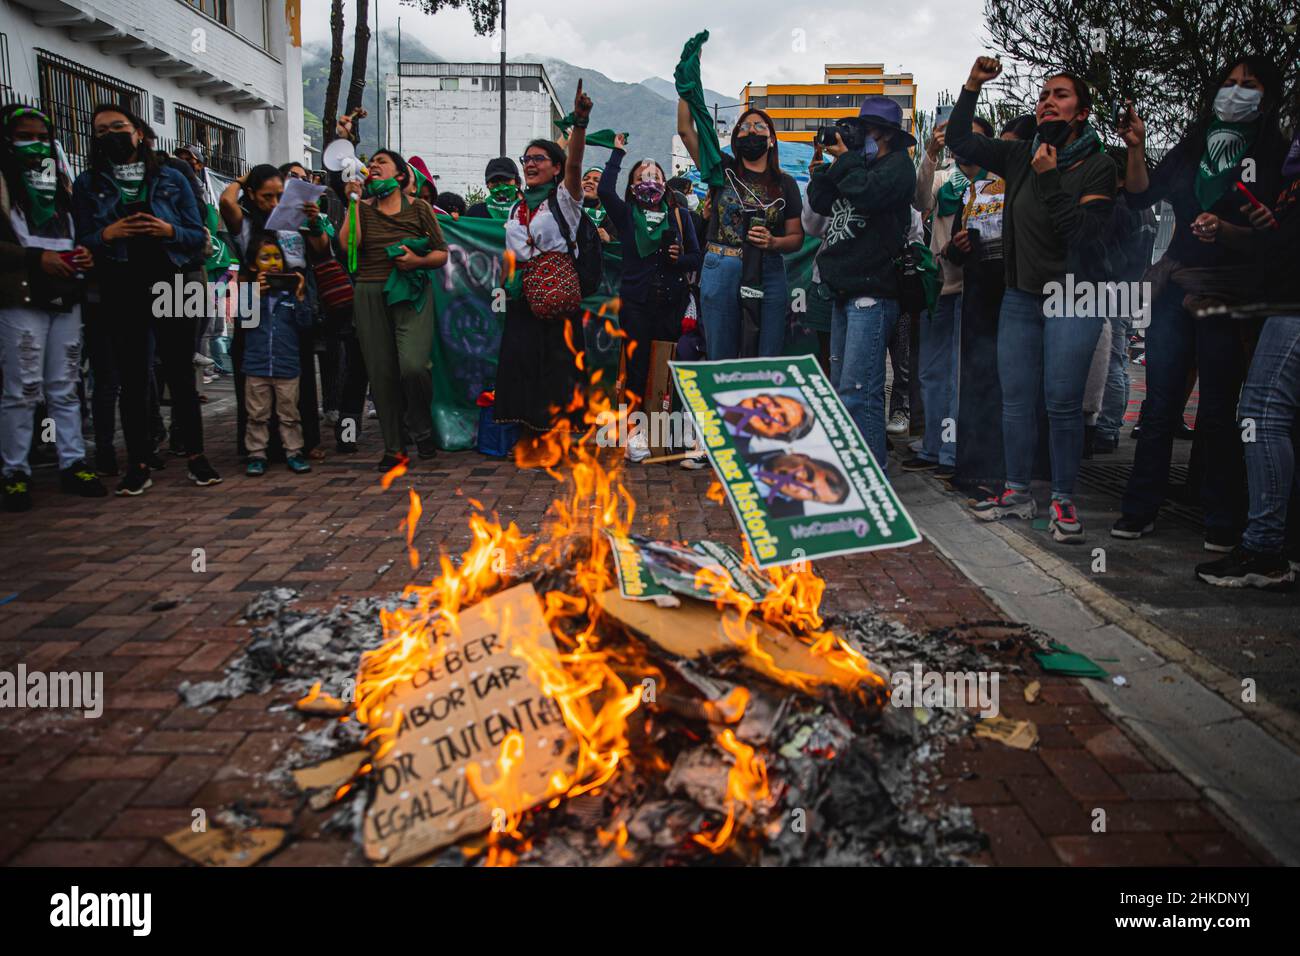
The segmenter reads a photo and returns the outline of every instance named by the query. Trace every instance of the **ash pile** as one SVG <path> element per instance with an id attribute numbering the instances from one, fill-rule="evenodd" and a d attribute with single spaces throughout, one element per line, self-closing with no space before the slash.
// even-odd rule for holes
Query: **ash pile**
<path id="1" fill-rule="evenodd" d="M 430 670 L 415 704 L 397 716 L 397 738 L 381 757 L 366 723 L 350 717 L 361 655 L 384 645 L 379 613 L 411 608 L 412 594 L 354 601 L 323 610 L 295 609 L 292 593 L 282 589 L 261 595 L 248 606 L 254 640 L 221 681 L 182 685 L 181 694 L 192 707 L 247 693 L 275 692 L 310 717 L 275 779 L 301 793 L 303 804 L 333 813 L 329 828 L 350 835 L 373 862 L 468 866 L 505 862 L 524 866 L 651 865 L 962 865 L 987 845 L 969 812 L 934 791 L 943 748 L 969 733 L 973 719 L 964 709 L 891 706 L 890 674 L 913 669 L 988 673 L 1006 668 L 947 632 L 917 633 L 868 609 L 826 621 L 845 655 L 869 663 L 874 679 L 841 671 L 834 656 L 810 654 L 807 640 L 751 619 L 748 644 L 735 637 L 733 611 L 689 599 L 672 606 L 626 600 L 615 587 L 599 594 L 595 625 L 579 613 L 559 627 L 561 658 L 574 659 L 564 634 L 594 637 L 602 663 L 634 700 L 620 733 L 618 766 L 596 786 L 530 796 L 525 809 L 493 798 L 492 768 L 503 783 L 503 737 L 520 737 L 519 763 L 533 761 L 536 781 L 574 771 L 591 753 L 565 739 L 567 714 L 545 693 L 528 709 L 529 687 L 516 653 L 514 676 L 490 654 L 510 647 L 462 635 L 452 650 L 465 669 L 447 673 L 450 657 Z M 488 679 L 496 682 L 454 740 L 443 733 L 432 687 L 441 679 L 466 692 Z M 540 595 L 581 593 L 570 570 L 541 570 L 481 604 L 507 598 L 541 607 Z"/>

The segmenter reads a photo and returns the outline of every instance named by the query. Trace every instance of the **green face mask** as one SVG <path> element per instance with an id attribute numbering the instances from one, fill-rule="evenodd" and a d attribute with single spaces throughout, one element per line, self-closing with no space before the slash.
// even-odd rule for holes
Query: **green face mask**
<path id="1" fill-rule="evenodd" d="M 511 183 L 499 183 L 492 185 L 489 189 L 489 193 L 493 199 L 499 202 L 514 202 L 518 197 L 518 191 L 516 186 Z"/>
<path id="2" fill-rule="evenodd" d="M 381 198 L 390 194 L 399 188 L 399 182 L 394 178 L 378 179 L 373 179 L 368 181 L 365 188 L 367 195 L 375 197 Z"/>
<path id="3" fill-rule="evenodd" d="M 53 152 L 50 142 L 36 140 L 28 141 L 14 141 L 13 146 L 15 153 L 28 160 L 38 160 L 50 158 Z"/>

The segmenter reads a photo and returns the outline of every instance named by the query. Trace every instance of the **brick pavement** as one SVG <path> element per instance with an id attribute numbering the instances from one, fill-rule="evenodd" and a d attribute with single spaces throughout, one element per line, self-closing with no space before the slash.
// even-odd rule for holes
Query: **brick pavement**
<path id="1" fill-rule="evenodd" d="M 264 479 L 244 479 L 235 459 L 232 412 L 208 415 L 209 455 L 227 481 L 203 490 L 184 481 L 183 462 L 173 459 L 143 498 L 86 502 L 57 495 L 51 470 L 37 473 L 37 507 L 27 515 L 0 515 L 0 597 L 18 595 L 0 608 L 0 668 L 103 671 L 108 701 L 98 721 L 50 710 L 0 711 L 0 864 L 177 865 L 185 862 L 159 839 L 190 822 L 193 807 L 215 812 L 235 803 L 257 812 L 265 823 L 291 826 L 294 838 L 268 865 L 329 865 L 363 863 L 353 844 L 321 831 L 330 814 L 297 807 L 298 800 L 268 784 L 263 775 L 292 743 L 301 715 L 266 710 L 272 698 L 249 696 L 196 710 L 180 705 L 175 689 L 181 681 L 215 678 L 249 636 L 236 622 L 251 595 L 277 584 L 298 588 L 304 603 L 334 604 L 341 595 L 396 592 L 409 581 L 428 581 L 437 542 L 456 553 L 468 542 L 469 496 L 529 531 L 538 525 L 554 493 L 552 478 L 467 452 L 447 455 L 410 473 L 425 506 L 418 539 L 426 563 L 412 573 L 397 526 L 407 511 L 406 480 L 383 492 L 373 467 L 380 451 L 372 436 L 356 457 L 334 456 L 304 477 L 274 465 Z M 1185 779 L 1126 737 L 1072 679 L 1042 676 L 1042 697 L 1034 706 L 1023 703 L 1023 680 L 1003 675 L 1003 712 L 1036 721 L 1042 742 L 1028 753 L 970 737 L 943 756 L 933 798 L 969 804 L 991 843 L 978 862 L 1001 864 L 1236 864 L 1268 861 L 1265 854 L 1231 833 Z M 1006 634 L 994 605 L 928 544 L 821 562 L 830 611 L 875 607 L 919 630 L 958 628 L 935 638 L 981 640 Z M 735 542 L 735 525 L 728 511 L 704 499 L 711 475 L 662 465 L 631 469 L 627 482 L 638 503 L 638 530 L 684 538 L 712 535 Z M 1099 838 L 1088 829 L 1095 807 L 1107 809 L 1109 833 Z M 193 571 L 195 548 L 205 549 L 206 570 Z"/>

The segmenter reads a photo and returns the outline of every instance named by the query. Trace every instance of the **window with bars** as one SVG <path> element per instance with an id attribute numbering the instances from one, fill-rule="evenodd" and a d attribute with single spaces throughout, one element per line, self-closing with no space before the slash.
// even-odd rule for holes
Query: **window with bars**
<path id="1" fill-rule="evenodd" d="M 233 176 L 242 175 L 246 168 L 243 128 L 233 125 L 195 109 L 176 104 L 172 107 L 176 118 L 177 144 L 194 144 L 203 148 L 207 166 L 215 172 Z"/>
<path id="2" fill-rule="evenodd" d="M 41 102 L 45 111 L 50 115 L 74 173 L 79 173 L 87 166 L 93 133 L 91 122 L 94 108 L 102 103 L 120 106 L 139 116 L 147 115 L 147 91 L 83 66 L 60 55 L 37 48 L 36 52 Z"/>

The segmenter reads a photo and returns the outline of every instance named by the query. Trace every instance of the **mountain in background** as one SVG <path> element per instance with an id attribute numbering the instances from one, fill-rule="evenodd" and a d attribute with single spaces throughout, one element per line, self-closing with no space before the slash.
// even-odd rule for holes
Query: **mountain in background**
<path id="1" fill-rule="evenodd" d="M 637 160 L 650 155 L 671 173 L 672 138 L 676 131 L 676 94 L 672 83 L 656 76 L 635 84 L 613 80 L 596 70 L 580 67 L 556 58 L 525 53 L 509 57 L 510 62 L 540 62 L 545 68 L 559 100 L 561 116 L 571 110 L 579 78 L 595 103 L 591 129 L 613 128 L 629 134 L 629 155 Z M 304 125 L 314 147 L 319 149 L 323 140 L 321 127 L 329 65 L 329 44 L 322 42 L 303 45 Z M 362 102 L 370 115 L 362 121 L 360 151 L 367 154 L 378 148 L 379 116 L 377 104 L 380 100 L 375 87 L 375 49 L 373 41 L 367 63 L 367 83 Z M 408 62 L 447 62 L 444 58 L 408 34 L 402 38 L 402 59 Z M 382 71 L 394 71 L 398 59 L 396 30 L 385 30 L 378 36 Z M 339 109 L 343 109 L 351 67 L 351 32 L 345 36 L 345 59 Z M 706 90 L 706 103 L 733 106 L 737 100 Z M 610 153 L 604 148 L 590 147 L 592 164 L 603 164 Z"/>

